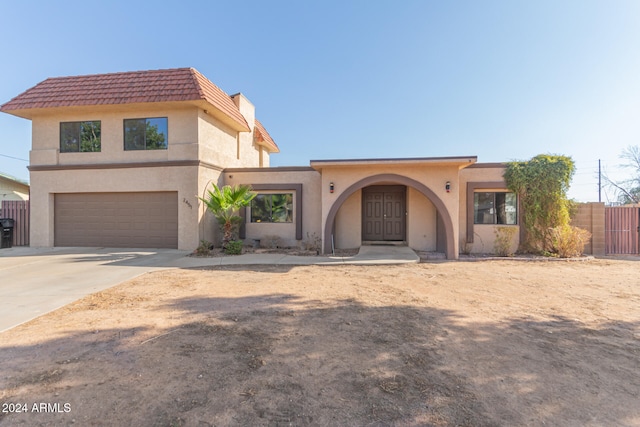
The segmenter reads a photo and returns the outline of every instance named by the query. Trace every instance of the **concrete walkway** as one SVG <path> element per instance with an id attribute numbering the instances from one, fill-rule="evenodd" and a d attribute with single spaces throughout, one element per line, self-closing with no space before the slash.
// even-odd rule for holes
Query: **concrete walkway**
<path id="1" fill-rule="evenodd" d="M 227 265 L 337 265 L 344 264 L 377 265 L 416 263 L 420 262 L 419 256 L 410 248 L 406 246 L 362 246 L 357 255 L 348 257 L 334 256 L 298 256 L 282 254 L 247 254 L 209 258 L 187 257 L 180 261 L 180 267 L 186 268 L 193 267 Z"/>
<path id="2" fill-rule="evenodd" d="M 0 249 L 0 333 L 75 301 L 87 295 L 106 289 L 150 271 L 175 268 L 187 268 L 226 265 L 293 265 L 394 264 L 419 262 L 419 258 L 409 247 L 375 246 L 366 246 L 354 257 L 294 256 L 279 254 L 250 254 L 210 258 L 189 257 L 187 251 L 169 250 L 94 248 L 35 248 L 23 247 Z"/>

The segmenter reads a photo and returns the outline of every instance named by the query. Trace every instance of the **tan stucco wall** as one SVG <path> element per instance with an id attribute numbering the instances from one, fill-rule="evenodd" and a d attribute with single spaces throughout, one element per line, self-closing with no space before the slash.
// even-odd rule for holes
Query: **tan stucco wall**
<path id="1" fill-rule="evenodd" d="M 12 201 L 29 200 L 29 187 L 25 185 L 8 180 L 0 177 L 0 203 L 3 201 Z"/>
<path id="2" fill-rule="evenodd" d="M 323 212 L 322 219 L 322 229 L 324 234 L 327 223 L 328 212 L 340 196 L 351 186 L 366 178 L 378 175 L 389 174 L 402 176 L 421 183 L 430 189 L 443 203 L 452 219 L 453 236 L 457 236 L 459 227 L 459 203 L 455 191 L 447 193 L 445 187 L 446 181 L 450 182 L 453 188 L 457 188 L 459 167 L 455 165 L 417 164 L 398 163 L 364 165 L 363 164 L 343 166 L 339 165 L 322 166 L 322 184 L 321 188 Z M 423 215 L 422 208 L 427 217 L 434 215 L 427 204 L 414 196 L 409 202 L 408 208 L 413 207 L 416 211 L 410 211 L 408 215 L 415 216 L 413 221 L 408 221 L 407 235 L 416 235 L 408 239 L 409 246 L 418 250 L 425 250 L 425 248 L 435 248 L 435 237 L 432 231 L 435 227 L 435 218 L 432 225 L 422 225 L 414 220 Z M 454 238 L 452 253 L 458 254 L 458 241 Z M 394 184 L 398 182 L 392 180 L 378 182 L 374 184 Z M 336 234 L 340 229 L 339 222 L 340 218 L 336 216 Z M 334 193 L 329 193 L 329 185 L 332 181 L 334 185 Z M 362 215 L 359 207 L 357 215 Z M 341 237 L 335 236 L 336 241 Z"/>
<path id="3" fill-rule="evenodd" d="M 517 251 L 519 243 L 519 227 L 511 225 L 474 224 L 474 241 L 472 245 L 470 245 L 468 252 L 474 254 L 491 254 L 495 253 L 495 245 L 496 229 L 499 227 L 506 227 L 515 228 L 517 230 L 512 239 L 509 252 L 514 253 Z"/>
<path id="4" fill-rule="evenodd" d="M 223 166 L 230 162 L 235 163 L 237 146 L 236 132 L 227 127 L 215 118 L 201 112 L 198 122 L 198 132 L 201 137 L 201 142 L 198 148 L 200 157 L 207 160 L 211 164 Z"/>
<path id="5" fill-rule="evenodd" d="M 194 193 L 193 197 L 194 203 L 192 204 L 197 211 L 198 223 L 198 235 L 199 241 L 216 242 L 220 237 L 217 222 L 214 216 L 206 209 L 206 205 L 199 199 L 203 198 L 207 199 L 207 191 L 212 189 L 211 184 L 222 185 L 221 170 L 204 167 L 198 168 L 198 184 L 197 189 Z"/>
<path id="6" fill-rule="evenodd" d="M 250 224 L 250 212 L 247 212 L 246 235 L 246 241 L 250 242 L 255 239 L 259 239 L 267 235 L 281 235 L 283 245 L 295 247 L 301 245 L 306 240 L 321 236 L 321 203 L 319 187 L 321 178 L 319 173 L 313 170 L 305 168 L 256 168 L 252 169 L 240 170 L 235 169 L 225 170 L 221 178 L 224 185 L 253 184 L 302 184 L 302 241 L 295 240 L 295 223 L 297 216 L 301 214 L 294 209 L 294 224 Z M 287 192 L 286 190 L 270 191 L 264 190 L 264 192 Z M 298 195 L 294 193 L 294 207 L 297 200 Z"/>
<path id="7" fill-rule="evenodd" d="M 192 250 L 198 246 L 198 206 L 195 200 L 194 190 L 197 186 L 197 167 L 153 167 L 151 168 L 138 168 L 47 171 L 31 172 L 31 216 L 30 245 L 36 247 L 49 247 L 54 245 L 54 193 L 127 192 L 160 191 L 178 191 L 178 249 Z"/>
<path id="8" fill-rule="evenodd" d="M 120 111 L 92 109 L 76 111 L 54 110 L 49 114 L 35 117 L 32 124 L 32 149 L 30 155 L 31 165 L 68 165 L 94 163 L 129 163 L 153 161 L 182 160 L 196 160 L 198 155 L 198 109 L 194 107 L 180 107 L 172 106 L 171 110 L 159 108 L 142 108 L 131 111 Z M 124 150 L 124 119 L 145 118 L 168 117 L 168 150 Z M 94 153 L 60 153 L 60 123 L 64 122 L 97 120 L 101 121 L 101 151 Z"/>
<path id="9" fill-rule="evenodd" d="M 407 188 L 407 244 L 412 248 L 423 251 L 436 251 L 437 236 L 436 235 L 436 220 L 437 210 L 431 201 L 413 188 Z"/>
<path id="10" fill-rule="evenodd" d="M 358 190 L 346 200 L 338 211 L 336 219 L 335 247 L 339 249 L 350 249 L 360 247 L 362 240 L 362 191 Z"/>
<path id="11" fill-rule="evenodd" d="M 495 183 L 504 183 L 498 188 L 486 188 L 478 187 L 475 191 L 485 191 L 490 192 L 507 191 L 503 176 L 504 171 L 504 167 L 498 164 L 478 164 L 460 171 L 459 194 L 459 201 L 461 208 L 459 222 L 460 232 L 459 237 L 461 252 L 473 253 L 477 254 L 482 253 L 495 253 L 494 245 L 496 225 L 484 224 L 473 224 L 473 233 L 474 237 L 472 243 L 467 242 L 467 226 L 468 222 L 467 211 L 467 183 L 471 182 L 480 183 L 486 182 Z M 511 245 L 512 252 L 516 251 L 519 245 L 520 239 L 520 229 L 519 225 L 509 226 L 517 229 Z M 471 224 L 474 218 L 471 218 Z"/>
<path id="12" fill-rule="evenodd" d="M 234 102 L 237 106 L 252 131 L 239 133 L 240 145 L 240 154 L 234 163 L 225 163 L 225 167 L 260 167 L 260 147 L 254 143 L 255 115 L 255 107 L 241 92 L 232 96 Z M 268 166 L 268 151 L 263 154 L 263 166 Z"/>
<path id="13" fill-rule="evenodd" d="M 482 164 L 477 164 L 471 167 L 460 170 L 460 182 L 458 190 L 460 191 L 460 197 L 466 196 L 466 184 L 469 182 L 504 182 L 503 174 L 505 169 L 497 166 L 493 167 L 482 167 Z"/>
<path id="14" fill-rule="evenodd" d="M 426 251 L 436 251 L 436 208 L 428 199 L 415 189 L 408 187 L 406 197 L 406 207 L 408 213 L 406 223 L 406 238 L 408 246 L 417 250 Z M 362 191 L 358 190 L 345 201 L 338 211 L 336 219 L 335 247 L 341 249 L 358 248 L 362 243 Z"/>
<path id="15" fill-rule="evenodd" d="M 259 166 L 262 167 L 270 167 L 270 156 L 269 152 L 265 149 L 265 147 L 260 146 L 258 147 L 259 153 Z"/>
<path id="16" fill-rule="evenodd" d="M 253 132 L 237 132 L 196 106 L 185 104 L 160 104 L 156 106 L 139 106 L 135 110 L 130 107 L 121 110 L 112 108 L 62 109 L 53 109 L 47 114 L 34 117 L 32 127 L 32 149 L 30 155 L 31 165 L 68 165 L 92 163 L 129 163 L 155 161 L 199 160 L 222 167 L 259 167 L 259 147 L 253 143 Z M 149 118 L 168 117 L 168 150 L 124 150 L 124 119 Z M 101 121 L 101 153 L 60 153 L 60 122 L 85 121 L 96 120 Z M 264 152 L 263 157 L 263 165 L 269 165 L 269 152 Z M 255 122 L 253 116 L 249 115 L 247 119 L 251 123 Z M 238 139 L 240 143 L 240 158 L 238 158 Z M 251 113 L 251 109 L 244 108 L 244 113 Z"/>
<path id="17" fill-rule="evenodd" d="M 238 133 L 231 129 L 215 118 L 200 110 L 198 121 L 198 130 L 200 137 L 199 151 L 198 158 L 205 162 L 229 168 L 234 167 L 258 167 L 260 159 L 259 146 L 255 145 L 253 141 L 253 132 L 242 132 Z M 268 166 L 269 162 L 269 153 L 265 151 L 263 154 L 263 166 Z M 240 158 L 238 158 L 238 137 L 240 141 Z"/>

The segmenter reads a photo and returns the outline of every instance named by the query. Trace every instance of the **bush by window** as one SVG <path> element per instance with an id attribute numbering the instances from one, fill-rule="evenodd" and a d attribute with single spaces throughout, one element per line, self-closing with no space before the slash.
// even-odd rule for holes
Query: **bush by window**
<path id="1" fill-rule="evenodd" d="M 101 121 L 83 121 L 81 122 L 64 122 L 60 123 L 60 152 L 101 152 Z"/>
<path id="2" fill-rule="evenodd" d="M 167 149 L 168 143 L 168 129 L 167 118 L 145 118 L 141 119 L 124 119 L 124 145 L 125 150 L 146 150 Z"/>
<path id="3" fill-rule="evenodd" d="M 293 222 L 293 193 L 286 193 L 284 194 L 259 194 L 251 201 L 251 222 L 258 223 L 264 222 L 277 223 L 289 223 Z"/>
<path id="4" fill-rule="evenodd" d="M 517 224 L 517 198 L 515 193 L 507 192 L 476 192 L 474 195 L 474 224 L 498 224 L 513 225 Z"/>

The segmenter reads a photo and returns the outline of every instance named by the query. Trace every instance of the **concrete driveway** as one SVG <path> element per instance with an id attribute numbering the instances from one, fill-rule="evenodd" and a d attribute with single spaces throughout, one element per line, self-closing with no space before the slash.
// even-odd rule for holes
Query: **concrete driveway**
<path id="1" fill-rule="evenodd" d="M 164 250 L 96 248 L 41 248 L 15 247 L 0 250 L 0 333 L 72 302 L 89 294 L 100 291 L 147 272 L 165 268 L 180 267 L 180 262 L 189 252 L 169 249 Z"/>

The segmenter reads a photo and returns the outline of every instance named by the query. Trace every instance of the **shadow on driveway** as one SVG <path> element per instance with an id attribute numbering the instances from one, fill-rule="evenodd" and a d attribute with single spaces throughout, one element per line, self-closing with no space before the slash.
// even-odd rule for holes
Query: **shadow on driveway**
<path id="1" fill-rule="evenodd" d="M 144 249 L 82 248 L 38 248 L 18 247 L 0 250 L 0 328 L 0 332 L 11 328 L 70 303 L 89 294 L 97 292 L 131 279 L 144 273 L 161 269 L 180 267 L 180 260 L 185 258 L 188 252 L 168 249 L 149 250 Z"/>

